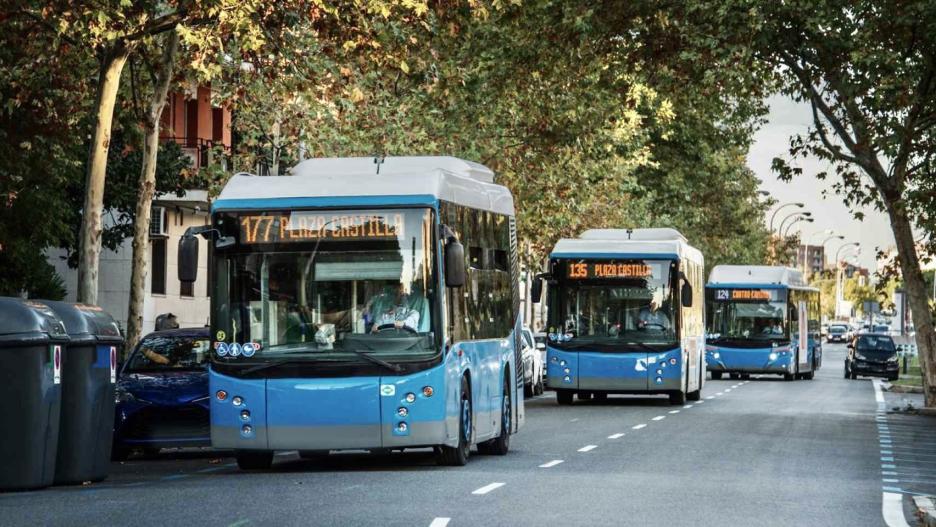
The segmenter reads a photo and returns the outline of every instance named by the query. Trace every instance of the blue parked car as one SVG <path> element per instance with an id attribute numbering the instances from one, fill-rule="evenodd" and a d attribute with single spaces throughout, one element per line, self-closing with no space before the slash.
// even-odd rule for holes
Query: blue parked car
<path id="1" fill-rule="evenodd" d="M 148 334 L 139 343 L 120 370 L 117 384 L 113 455 L 115 460 L 125 460 L 135 449 L 142 449 L 145 455 L 155 455 L 161 448 L 210 446 L 209 390 L 207 369 L 210 343 L 208 327 L 159 331 Z"/>

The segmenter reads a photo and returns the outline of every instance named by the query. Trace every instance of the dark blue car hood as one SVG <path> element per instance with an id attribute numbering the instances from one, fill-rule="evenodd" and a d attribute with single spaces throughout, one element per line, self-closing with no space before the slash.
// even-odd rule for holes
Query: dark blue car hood
<path id="1" fill-rule="evenodd" d="M 124 374 L 118 384 L 118 389 L 130 392 L 136 398 L 155 404 L 167 406 L 173 406 L 187 404 L 197 399 L 208 397 L 208 374 L 206 370 L 192 371 L 149 372 Z"/>

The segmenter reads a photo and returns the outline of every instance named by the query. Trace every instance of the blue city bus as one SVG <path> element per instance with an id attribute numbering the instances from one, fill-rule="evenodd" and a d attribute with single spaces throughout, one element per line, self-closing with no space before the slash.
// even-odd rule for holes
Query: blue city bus
<path id="1" fill-rule="evenodd" d="M 572 404 L 574 394 L 581 400 L 606 398 L 610 394 L 666 394 L 672 404 L 683 404 L 686 399 L 699 400 L 704 381 L 704 322 L 703 317 L 704 261 L 701 252 L 689 245 L 680 233 L 672 229 L 595 229 L 584 232 L 578 239 L 561 239 L 549 257 L 549 269 L 545 276 L 548 286 L 547 378 L 549 387 L 556 390 L 558 404 Z M 540 296 L 541 282 L 537 281 L 533 297 Z"/>
<path id="2" fill-rule="evenodd" d="M 747 377 L 751 374 L 778 374 L 791 381 L 797 378 L 812 379 L 821 365 L 822 355 L 820 332 L 820 290 L 807 286 L 800 271 L 784 267 L 767 266 L 719 265 L 713 269 L 706 287 L 707 331 L 707 367 L 714 379 L 720 379 L 726 372 L 733 378 Z"/>
<path id="3" fill-rule="evenodd" d="M 493 171 L 479 164 L 449 157 L 307 159 L 280 178 L 235 174 L 212 205 L 210 225 L 191 229 L 179 244 L 179 273 L 181 281 L 193 281 L 197 275 L 198 235 L 210 240 L 209 269 L 212 348 L 209 377 L 212 447 L 233 450 L 241 469 L 270 468 L 275 451 L 298 450 L 303 458 L 317 459 L 335 450 L 363 450 L 380 453 L 413 448 L 433 448 L 440 465 L 464 465 L 474 444 L 480 453 L 503 455 L 523 420 L 518 274 L 513 198 L 505 187 L 495 184 Z"/>

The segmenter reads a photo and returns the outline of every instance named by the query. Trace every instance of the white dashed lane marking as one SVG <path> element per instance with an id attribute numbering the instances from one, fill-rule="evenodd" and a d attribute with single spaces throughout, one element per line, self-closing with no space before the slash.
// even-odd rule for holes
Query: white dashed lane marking
<path id="1" fill-rule="evenodd" d="M 692 406 L 692 404 L 687 404 L 683 406 L 683 409 L 690 409 Z"/>
<path id="2" fill-rule="evenodd" d="M 563 460 L 553 460 L 546 463 L 539 465 L 540 468 L 550 468 L 559 464 L 563 463 Z"/>
<path id="3" fill-rule="evenodd" d="M 484 495 L 505 485 L 505 483 L 501 482 L 494 482 L 477 489 L 472 492 L 473 495 Z"/>
<path id="4" fill-rule="evenodd" d="M 681 411 L 679 410 L 673 410 L 669 411 L 669 414 L 677 414 Z"/>
<path id="5" fill-rule="evenodd" d="M 428 527 L 446 527 L 450 521 L 450 518 L 446 517 L 435 517 Z"/>
<path id="6" fill-rule="evenodd" d="M 632 427 L 633 430 L 639 430 L 646 427 L 648 425 L 644 424 L 639 424 Z"/>
<path id="7" fill-rule="evenodd" d="M 624 436 L 626 434 L 622 433 L 616 433 L 609 436 L 608 435 L 608 439 L 619 439 L 619 438 Z"/>
<path id="8" fill-rule="evenodd" d="M 659 415 L 661 416 L 657 416 L 651 419 L 654 421 L 659 421 L 663 419 L 665 419 L 666 416 L 664 415 Z"/>
<path id="9" fill-rule="evenodd" d="M 578 449 L 578 452 L 588 452 L 598 447 L 596 446 L 598 445 L 588 445 Z"/>

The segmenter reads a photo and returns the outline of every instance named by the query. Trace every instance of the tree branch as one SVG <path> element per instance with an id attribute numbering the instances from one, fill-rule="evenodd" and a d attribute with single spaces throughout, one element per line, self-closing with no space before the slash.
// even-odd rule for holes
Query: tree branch
<path id="1" fill-rule="evenodd" d="M 891 168 L 892 177 L 896 178 L 899 184 L 903 182 L 906 175 L 912 147 L 914 135 L 918 120 L 925 104 L 929 99 L 934 73 L 934 64 L 931 56 L 927 61 L 926 68 L 917 85 L 914 102 L 902 126 L 903 137 L 893 164 Z"/>

